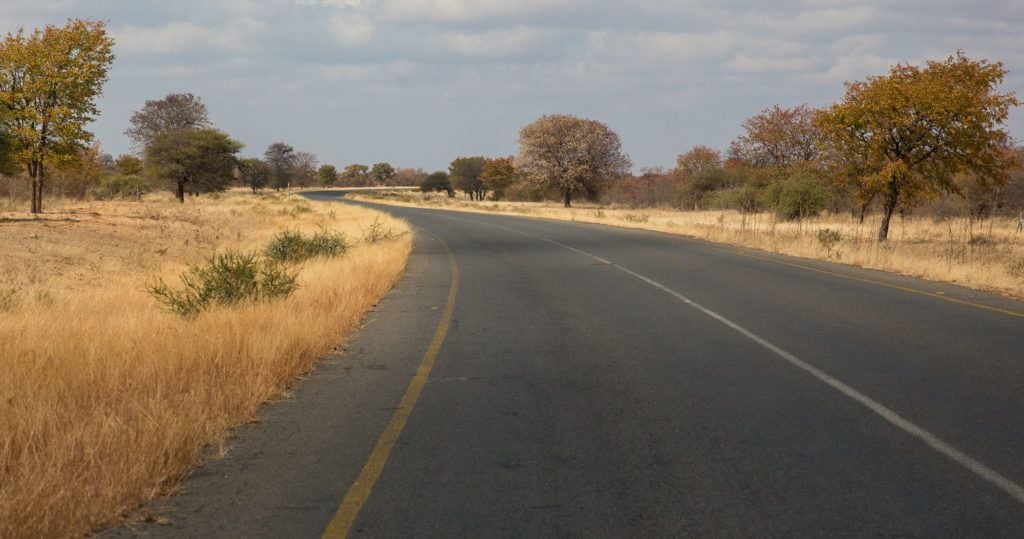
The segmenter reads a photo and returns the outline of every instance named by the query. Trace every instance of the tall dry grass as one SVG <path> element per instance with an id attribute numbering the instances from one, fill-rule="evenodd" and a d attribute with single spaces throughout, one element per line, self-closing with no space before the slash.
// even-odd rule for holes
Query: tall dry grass
<path id="1" fill-rule="evenodd" d="M 888 242 L 879 244 L 876 239 L 880 216 L 869 216 L 863 223 L 848 214 L 826 215 L 798 222 L 780 220 L 770 213 L 744 214 L 734 211 L 683 211 L 663 209 L 625 209 L 584 203 L 570 209 L 555 203 L 495 202 L 473 202 L 444 194 L 403 193 L 362 194 L 354 196 L 368 201 L 423 207 L 445 208 L 488 213 L 501 213 L 653 230 L 806 258 L 821 259 L 956 284 L 1015 297 L 1024 297 L 1024 233 L 1017 232 L 1017 218 L 1005 217 L 981 221 L 965 218 L 932 219 L 923 217 L 893 219 Z M 818 238 L 821 230 L 837 231 L 839 238 L 833 244 Z"/>
<path id="2" fill-rule="evenodd" d="M 201 461 L 205 446 L 218 446 L 229 427 L 253 420 L 261 404 L 282 394 L 326 352 L 337 345 L 400 276 L 410 249 L 409 234 L 376 244 L 358 243 L 342 258 L 304 262 L 299 275 L 300 289 L 282 301 L 215 309 L 189 321 L 167 312 L 145 292 L 145 284 L 160 275 L 171 280 L 188 265 L 221 248 L 257 249 L 280 229 L 310 230 L 322 227 L 341 231 L 356 240 L 375 220 L 400 233 L 409 232 L 406 224 L 365 209 L 305 201 L 286 196 L 255 197 L 238 193 L 213 200 L 205 197 L 180 206 L 168 200 L 65 205 L 39 220 L 21 214 L 0 213 L 0 263 L 5 287 L 18 289 L 18 299 L 0 315 L 0 520 L 0 537 L 57 537 L 79 535 L 112 523 L 142 502 L 170 491 L 184 474 Z"/>

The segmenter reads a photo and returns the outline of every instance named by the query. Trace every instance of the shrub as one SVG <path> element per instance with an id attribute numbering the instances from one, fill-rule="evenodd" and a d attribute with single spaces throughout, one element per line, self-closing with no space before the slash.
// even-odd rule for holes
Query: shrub
<path id="1" fill-rule="evenodd" d="M 829 201 L 829 195 L 822 179 L 815 173 L 808 171 L 800 171 L 782 179 L 773 181 L 766 190 L 766 197 L 769 204 L 780 217 L 789 220 L 798 220 L 808 217 L 817 215 L 826 208 Z"/>
<path id="2" fill-rule="evenodd" d="M 297 288 L 296 275 L 275 261 L 262 260 L 254 253 L 243 253 L 228 251 L 214 255 L 201 265 L 194 266 L 180 276 L 185 289 L 179 290 L 173 289 L 161 280 L 149 287 L 148 291 L 171 311 L 185 317 L 194 316 L 214 306 L 229 306 L 251 301 L 267 301 L 288 296 Z"/>
<path id="3" fill-rule="evenodd" d="M 379 218 L 375 218 L 373 222 L 365 229 L 362 229 L 362 240 L 366 243 L 372 244 L 394 239 L 396 236 L 393 230 L 382 223 Z"/>
<path id="4" fill-rule="evenodd" d="M 98 198 L 114 198 L 118 197 L 139 199 L 143 195 L 151 191 L 151 187 L 145 179 L 139 176 L 133 175 L 114 175 L 102 178 L 93 190 L 93 194 Z"/>
<path id="5" fill-rule="evenodd" d="M 19 289 L 12 287 L 10 288 L 0 288 L 0 312 L 6 312 L 13 311 L 19 303 Z"/>
<path id="6" fill-rule="evenodd" d="M 759 193 L 756 187 L 752 185 L 746 185 L 739 187 L 707 192 L 703 197 L 701 201 L 701 206 L 706 209 L 725 210 L 734 210 L 746 213 L 760 212 L 761 206 L 759 198 Z"/>
<path id="7" fill-rule="evenodd" d="M 348 240 L 341 232 L 321 230 L 310 236 L 306 236 L 301 233 L 292 231 L 284 231 L 276 235 L 265 248 L 264 253 L 268 258 L 280 262 L 299 262 L 318 257 L 332 258 L 344 254 L 348 248 Z"/>
<path id="8" fill-rule="evenodd" d="M 828 257 L 832 257 L 836 244 L 842 240 L 842 234 L 840 231 L 828 228 L 822 228 L 817 231 L 815 237 L 821 246 L 826 249 L 827 255 Z M 836 254 L 838 258 L 838 250 Z"/>
<path id="9" fill-rule="evenodd" d="M 1019 278 L 1024 278 L 1024 258 L 1018 258 L 1007 263 L 1007 271 L 1011 276 Z"/>
<path id="10" fill-rule="evenodd" d="M 649 214 L 623 214 L 623 219 L 628 222 L 645 223 L 649 221 Z"/>

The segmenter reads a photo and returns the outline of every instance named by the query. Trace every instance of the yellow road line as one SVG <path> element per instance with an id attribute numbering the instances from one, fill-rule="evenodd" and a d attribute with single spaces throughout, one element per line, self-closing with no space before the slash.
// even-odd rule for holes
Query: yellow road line
<path id="1" fill-rule="evenodd" d="M 347 536 L 359 513 L 368 498 L 409 418 L 436 361 L 438 353 L 448 333 L 453 314 L 456 297 L 459 286 L 459 272 L 452 251 L 438 238 L 447 251 L 452 273 L 450 288 L 445 307 L 437 329 L 418 368 L 398 406 L 382 433 L 355 481 L 349 489 L 337 511 L 322 535 L 323 539 L 339 539 Z"/>
<path id="2" fill-rule="evenodd" d="M 945 295 L 871 279 L 853 276 L 817 268 L 807 265 L 784 261 L 762 256 L 751 254 L 747 252 L 725 249 L 715 247 L 719 251 L 773 263 L 802 269 L 849 280 L 867 283 L 942 300 L 949 302 L 963 305 L 1020 318 L 1024 318 L 1024 313 L 950 297 Z"/>

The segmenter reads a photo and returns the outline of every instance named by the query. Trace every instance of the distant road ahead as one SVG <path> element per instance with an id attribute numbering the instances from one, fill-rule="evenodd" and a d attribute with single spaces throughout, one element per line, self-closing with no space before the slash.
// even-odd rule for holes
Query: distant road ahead
<path id="1" fill-rule="evenodd" d="M 1024 533 L 1024 310 L 1024 304 L 950 286 L 641 231 L 503 216 L 376 206 L 418 227 L 409 273 L 340 358 L 332 359 L 308 379 L 293 400 L 269 407 L 265 423 L 243 430 L 229 459 L 206 467 L 185 485 L 186 494 L 171 500 L 173 525 L 148 531 L 176 535 L 319 536 L 333 520 L 333 532 L 350 525 L 352 536 L 802 536 L 806 535 L 1019 536 Z M 453 269 L 450 252 L 460 278 L 448 319 Z M 427 378 L 413 376 L 425 359 L 436 362 Z M 427 346 L 439 335 L 445 338 L 433 359 Z M 338 193 L 313 193 L 310 198 L 334 198 Z"/>

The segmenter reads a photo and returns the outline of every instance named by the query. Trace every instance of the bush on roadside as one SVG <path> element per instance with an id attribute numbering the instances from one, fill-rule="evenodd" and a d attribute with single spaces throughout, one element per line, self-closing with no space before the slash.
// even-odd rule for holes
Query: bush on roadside
<path id="1" fill-rule="evenodd" d="M 818 175 L 810 171 L 800 171 L 781 179 L 777 180 L 768 185 L 765 194 L 768 204 L 781 218 L 788 220 L 799 220 L 817 215 L 826 208 L 829 202 L 829 195 L 823 181 Z"/>
<path id="2" fill-rule="evenodd" d="M 102 178 L 99 182 L 93 189 L 93 195 L 100 199 L 127 198 L 139 199 L 143 195 L 151 191 L 151 187 L 145 179 L 139 176 L 133 175 L 114 175 Z"/>
<path id="3" fill-rule="evenodd" d="M 321 230 L 309 236 L 293 231 L 284 231 L 276 235 L 265 248 L 264 253 L 268 258 L 280 262 L 299 262 L 318 257 L 332 258 L 344 254 L 349 247 L 347 237 L 341 232 Z"/>
<path id="4" fill-rule="evenodd" d="M 214 306 L 229 306 L 247 302 L 268 301 L 289 296 L 297 287 L 296 274 L 275 260 L 261 260 L 256 253 L 244 253 L 229 251 L 213 255 L 204 263 L 190 268 L 180 276 L 184 289 L 173 289 L 162 280 L 148 287 L 149 293 L 161 302 L 171 311 L 184 317 L 194 316 Z"/>

